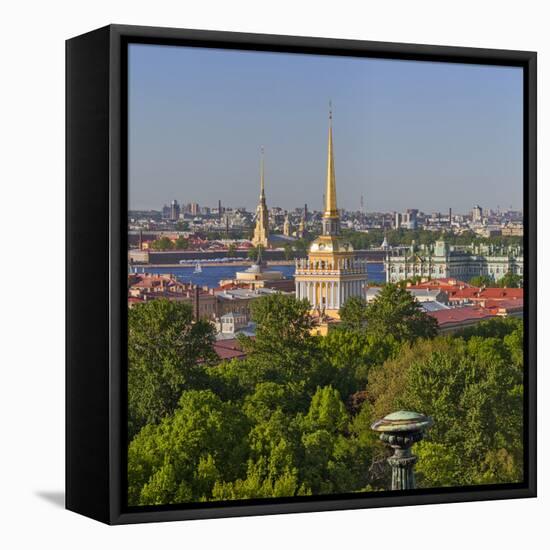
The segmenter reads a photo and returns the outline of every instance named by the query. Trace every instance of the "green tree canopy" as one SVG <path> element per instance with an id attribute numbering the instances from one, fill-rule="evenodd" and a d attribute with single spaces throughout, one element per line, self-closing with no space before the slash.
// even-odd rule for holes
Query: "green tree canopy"
<path id="1" fill-rule="evenodd" d="M 479 275 L 471 278 L 469 282 L 472 285 L 476 287 L 492 287 L 496 286 L 496 284 L 493 278 L 486 275 Z"/>
<path id="2" fill-rule="evenodd" d="M 498 286 L 504 288 L 521 288 L 523 280 L 521 276 L 508 271 L 502 278 L 498 280 Z"/>
<path id="3" fill-rule="evenodd" d="M 151 248 L 154 250 L 160 250 L 158 251 L 167 250 L 171 250 L 174 248 L 174 244 L 168 237 L 164 236 L 159 239 L 156 240 L 151 243 Z"/>
<path id="4" fill-rule="evenodd" d="M 522 476 L 522 394 L 522 366 L 513 361 L 511 349 L 515 349 L 516 343 L 511 342 L 509 347 L 499 338 L 473 336 L 468 340 L 450 337 L 421 341 L 406 348 L 394 359 L 372 370 L 369 379 L 369 397 L 372 403 L 374 415 L 379 418 L 392 411 L 402 409 L 419 411 L 434 417 L 434 425 L 428 432 L 424 441 L 416 446 L 415 452 L 419 457 L 417 469 L 419 485 L 426 487 L 519 481 Z"/>
<path id="5" fill-rule="evenodd" d="M 227 257 L 232 258 L 236 256 L 236 246 L 234 243 L 230 243 L 227 250 Z"/>
<path id="6" fill-rule="evenodd" d="M 234 479 L 244 474 L 246 467 L 248 421 L 237 406 L 222 401 L 210 391 L 184 391 L 178 405 L 171 416 L 165 417 L 159 425 L 147 425 L 129 445 L 128 456 L 129 505 L 177 503 L 210 499 L 216 482 Z"/>
<path id="7" fill-rule="evenodd" d="M 313 320 L 309 314 L 310 306 L 307 300 L 298 300 L 293 296 L 278 293 L 257 299 L 251 303 L 251 315 L 256 324 L 256 338 L 241 337 L 240 341 L 248 354 L 247 361 L 252 366 L 250 375 L 254 381 L 303 382 L 309 389 L 313 389 L 318 385 L 323 385 L 333 375 L 329 365 L 323 361 L 323 357 L 318 344 L 319 337 L 312 336 Z"/>
<path id="8" fill-rule="evenodd" d="M 367 304 L 365 299 L 359 296 L 355 296 L 346 300 L 346 301 L 340 309 L 339 313 L 342 325 L 342 328 L 353 330 L 361 330 L 365 328 L 367 319 Z"/>
<path id="9" fill-rule="evenodd" d="M 259 254 L 262 252 L 264 247 L 262 245 L 258 245 L 250 248 L 247 253 L 247 257 L 252 260 L 256 260 L 257 259 Z"/>
<path id="10" fill-rule="evenodd" d="M 180 235 L 177 239 L 174 244 L 174 248 L 178 250 L 187 250 L 189 247 L 189 240 L 186 238 Z"/>
<path id="11" fill-rule="evenodd" d="M 159 299 L 134 306 L 128 312 L 128 397 L 129 435 L 131 436 L 147 423 L 156 423 L 174 410 L 183 389 L 200 387 L 204 379 L 202 363 L 217 360 L 212 346 L 214 339 L 214 330 L 211 324 L 206 321 L 193 322 L 192 310 L 190 304 Z"/>
<path id="12" fill-rule="evenodd" d="M 285 260 L 289 261 L 293 259 L 294 257 L 294 250 L 291 244 L 287 243 L 285 243 L 283 249 L 284 247 L 284 252 Z"/>
<path id="13" fill-rule="evenodd" d="M 381 339 L 392 337 L 399 341 L 413 341 L 419 338 L 433 338 L 437 333 L 437 321 L 422 310 L 421 306 L 409 292 L 394 284 L 387 284 L 366 309 L 367 332 Z"/>

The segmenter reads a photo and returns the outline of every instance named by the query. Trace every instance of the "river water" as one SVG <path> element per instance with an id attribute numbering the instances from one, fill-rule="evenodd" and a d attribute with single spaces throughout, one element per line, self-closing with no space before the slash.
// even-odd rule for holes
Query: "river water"
<path id="1" fill-rule="evenodd" d="M 202 273 L 194 273 L 194 266 L 168 267 L 152 267 L 146 266 L 133 268 L 132 271 L 159 274 L 173 274 L 178 280 L 212 288 L 219 286 L 219 280 L 234 279 L 237 271 L 243 271 L 248 268 L 245 266 L 208 266 L 208 264 L 202 264 Z M 369 282 L 379 283 L 385 281 L 385 275 L 383 263 L 370 263 L 366 265 Z M 270 265 L 268 269 L 282 272 L 286 278 L 294 277 L 295 265 Z"/>

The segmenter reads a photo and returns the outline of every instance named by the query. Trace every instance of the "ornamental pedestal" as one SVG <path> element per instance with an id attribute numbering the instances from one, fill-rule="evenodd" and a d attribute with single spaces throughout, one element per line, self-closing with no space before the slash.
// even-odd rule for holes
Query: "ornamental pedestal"
<path id="1" fill-rule="evenodd" d="M 394 454 L 387 460 L 392 469 L 392 490 L 403 490 L 416 488 L 414 469 L 417 458 L 411 451 L 412 445 L 424 438 L 424 433 L 433 423 L 432 418 L 418 413 L 407 411 L 400 411 L 390 414 L 372 424 L 371 428 L 380 433 L 380 439 L 394 449 Z"/>

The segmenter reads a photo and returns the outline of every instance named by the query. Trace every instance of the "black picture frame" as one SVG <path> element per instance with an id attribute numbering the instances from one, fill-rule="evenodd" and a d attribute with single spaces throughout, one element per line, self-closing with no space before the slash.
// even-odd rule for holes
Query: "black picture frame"
<path id="1" fill-rule="evenodd" d="M 537 55 L 533 52 L 409 44 L 117 25 L 110 25 L 68 40 L 66 44 L 66 508 L 109 524 L 116 524 L 364 508 L 532 497 L 536 496 L 536 218 L 537 125 Z M 523 483 L 516 484 L 361 494 L 196 504 L 191 505 L 130 508 L 125 504 L 126 435 L 124 430 L 126 409 L 126 370 L 127 162 L 126 130 L 127 126 L 127 45 L 133 42 L 281 52 L 515 66 L 523 68 L 524 112 L 524 250 L 527 273 L 525 292 L 525 371 L 524 430 L 525 476 Z"/>

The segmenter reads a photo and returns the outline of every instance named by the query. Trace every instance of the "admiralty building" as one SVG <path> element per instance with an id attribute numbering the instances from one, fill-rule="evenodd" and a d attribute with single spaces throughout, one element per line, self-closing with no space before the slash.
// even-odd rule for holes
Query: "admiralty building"
<path id="1" fill-rule="evenodd" d="M 329 117 L 327 168 L 325 199 L 325 207 L 322 219 L 322 234 L 311 243 L 307 258 L 297 260 L 295 273 L 296 295 L 297 299 L 308 299 L 313 311 L 329 318 L 339 319 L 339 310 L 348 299 L 355 296 L 364 296 L 367 284 L 366 262 L 356 258 L 352 245 L 340 235 L 340 216 L 337 207 L 332 128 L 332 112 Z"/>

